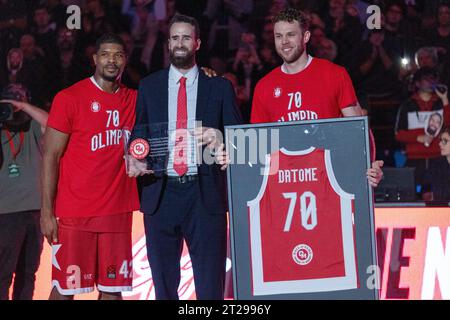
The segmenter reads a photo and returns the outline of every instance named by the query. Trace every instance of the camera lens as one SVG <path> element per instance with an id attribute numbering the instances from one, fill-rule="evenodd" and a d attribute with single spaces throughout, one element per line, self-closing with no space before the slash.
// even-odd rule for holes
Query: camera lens
<path id="1" fill-rule="evenodd" d="M 447 89 L 447 86 L 446 86 L 442 84 L 438 84 L 437 83 L 436 88 L 440 93 L 444 93 Z"/>
<path id="2" fill-rule="evenodd" d="M 0 122 L 4 122 L 12 119 L 13 117 L 13 105 L 9 103 L 0 103 Z"/>

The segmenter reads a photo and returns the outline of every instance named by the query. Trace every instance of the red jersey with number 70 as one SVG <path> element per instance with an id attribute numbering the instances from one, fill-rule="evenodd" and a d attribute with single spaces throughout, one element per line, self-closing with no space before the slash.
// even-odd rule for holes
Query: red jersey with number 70
<path id="1" fill-rule="evenodd" d="M 353 215 L 353 207 L 354 195 L 341 190 L 333 171 L 329 150 L 312 148 L 294 152 L 281 149 L 266 157 L 264 177 L 260 190 L 256 198 L 248 202 L 249 214 L 251 256 L 252 286 L 254 295 L 279 294 L 344 290 L 358 288 L 355 253 Z"/>
<path id="2" fill-rule="evenodd" d="M 251 123 L 263 123 L 281 121 L 281 122 L 311 120 L 342 117 L 341 110 L 359 104 L 350 78 L 345 68 L 323 59 L 310 57 L 308 64 L 304 70 L 295 74 L 288 74 L 282 71 L 282 67 L 278 67 L 261 79 L 256 85 L 252 104 Z"/>
<path id="3" fill-rule="evenodd" d="M 58 187 L 55 203 L 55 214 L 59 217 L 94 217 L 121 214 L 139 209 L 139 203 L 136 182 L 135 178 L 129 178 L 125 172 L 124 151 L 124 134 L 129 135 L 134 124 L 137 92 L 122 85 L 115 94 L 103 91 L 92 78 L 87 78 L 60 92 L 54 98 L 47 125 L 52 128 L 69 135 L 66 149 L 60 161 Z"/>

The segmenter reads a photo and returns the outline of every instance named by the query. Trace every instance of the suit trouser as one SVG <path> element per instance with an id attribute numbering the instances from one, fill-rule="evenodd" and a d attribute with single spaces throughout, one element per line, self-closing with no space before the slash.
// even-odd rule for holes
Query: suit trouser
<path id="1" fill-rule="evenodd" d="M 43 237 L 39 226 L 40 212 L 32 211 L 4 214 L 0 214 L 0 300 L 7 300 L 11 283 L 15 273 L 13 292 L 12 297 L 13 300 L 32 300 L 35 284 L 35 274 L 38 268 L 43 247 Z"/>
<path id="2" fill-rule="evenodd" d="M 225 213 L 217 214 L 211 214 L 207 212 L 202 204 L 198 180 L 184 183 L 169 180 L 163 191 L 161 202 L 154 215 L 144 215 L 144 221 L 146 236 L 148 256 L 156 292 L 156 299 L 170 299 L 175 300 L 180 299 L 177 292 L 180 282 L 180 262 L 183 246 L 183 239 L 186 241 L 192 264 L 197 299 L 205 299 L 216 300 L 223 299 L 225 277 L 227 226 Z"/>

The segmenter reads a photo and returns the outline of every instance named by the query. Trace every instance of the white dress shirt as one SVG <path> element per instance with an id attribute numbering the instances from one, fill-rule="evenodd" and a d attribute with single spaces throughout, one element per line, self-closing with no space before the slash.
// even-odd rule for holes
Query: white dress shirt
<path id="1" fill-rule="evenodd" d="M 177 100 L 181 77 L 186 77 L 187 114 L 188 116 L 187 129 L 191 134 L 195 128 L 195 123 L 198 85 L 198 77 L 199 71 L 196 65 L 185 74 L 183 74 L 172 65 L 171 64 L 169 71 L 168 101 L 169 141 L 169 156 L 167 168 L 167 175 L 172 176 L 179 176 L 173 169 L 174 157 L 173 151 L 174 151 L 175 134 L 177 115 Z M 188 170 L 186 175 L 190 175 L 197 174 L 197 163 L 196 158 L 197 152 L 194 137 L 190 134 L 188 137 L 188 162 Z"/>

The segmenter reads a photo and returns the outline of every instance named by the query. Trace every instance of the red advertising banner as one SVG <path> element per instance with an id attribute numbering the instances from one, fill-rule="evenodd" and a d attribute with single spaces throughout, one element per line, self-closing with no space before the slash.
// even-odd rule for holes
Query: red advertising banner
<path id="1" fill-rule="evenodd" d="M 381 299 L 450 299 L 450 208 L 379 208 L 375 209 L 378 262 L 380 268 L 381 290 Z"/>
<path id="2" fill-rule="evenodd" d="M 376 232 L 379 268 L 381 283 L 381 299 L 450 299 L 450 208 L 375 208 Z M 145 300 L 154 299 L 154 290 L 150 267 L 147 260 L 144 231 L 141 213 L 135 213 L 133 227 L 133 291 L 124 294 L 124 299 L 141 299 Z M 41 259 L 41 264 L 37 274 L 35 294 L 34 299 L 47 299 L 50 292 L 52 251 L 46 242 Z M 195 291 L 191 261 L 185 248 L 181 261 L 181 281 L 179 293 L 181 299 L 195 299 Z M 230 275 L 231 261 L 227 260 L 228 277 L 227 296 L 231 294 L 231 279 Z M 97 291 L 89 294 L 79 295 L 76 299 L 97 299 Z"/>

